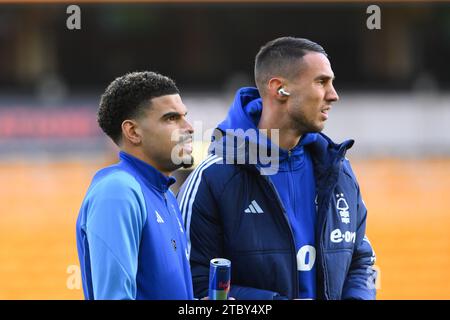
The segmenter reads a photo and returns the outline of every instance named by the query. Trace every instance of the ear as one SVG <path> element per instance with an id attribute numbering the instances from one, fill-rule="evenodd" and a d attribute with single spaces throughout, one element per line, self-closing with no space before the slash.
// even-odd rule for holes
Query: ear
<path id="1" fill-rule="evenodd" d="M 136 121 L 132 120 L 124 120 L 121 126 L 122 128 L 122 132 L 124 139 L 124 140 L 128 141 L 134 145 L 139 145 L 142 141 L 142 134 L 141 129 Z"/>
<path id="2" fill-rule="evenodd" d="M 285 82 L 283 78 L 279 78 L 275 77 L 269 80 L 268 85 L 268 94 L 273 98 L 282 102 L 286 101 L 288 97 L 285 95 L 280 95 L 279 90 L 279 89 L 283 88 Z"/>

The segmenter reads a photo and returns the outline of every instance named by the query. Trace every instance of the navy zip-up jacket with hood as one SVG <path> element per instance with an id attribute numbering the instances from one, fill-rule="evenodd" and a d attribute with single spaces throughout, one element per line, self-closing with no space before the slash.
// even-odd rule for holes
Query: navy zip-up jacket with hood
<path id="1" fill-rule="evenodd" d="M 249 146 L 256 143 L 259 147 L 269 148 L 270 140 L 264 143 L 251 137 L 244 137 L 247 153 L 235 152 L 232 165 L 224 146 L 232 139 L 238 141 L 242 132 L 231 134 L 226 130 L 254 128 L 259 121 L 261 109 L 247 106 L 260 97 L 256 88 L 242 88 L 237 93 L 227 117 L 217 128 L 210 149 L 212 153 L 194 170 L 181 188 L 178 199 L 186 228 L 195 296 L 200 297 L 207 296 L 209 273 L 209 263 L 212 258 L 221 257 L 230 259 L 232 264 L 231 296 L 237 299 L 288 299 L 299 298 L 297 254 L 294 236 L 285 206 L 279 185 L 275 186 L 270 176 L 262 174 L 259 158 L 256 164 L 250 161 Z M 375 255 L 365 234 L 367 211 L 362 199 L 358 184 L 345 153 L 353 144 L 353 140 L 348 140 L 341 144 L 335 144 L 321 132 L 304 146 L 312 161 L 315 184 L 316 206 L 315 229 L 316 269 L 316 299 L 374 299 L 376 274 L 374 269 Z M 261 214 L 247 214 L 249 206 Z M 283 160 L 280 152 L 280 167 Z"/>

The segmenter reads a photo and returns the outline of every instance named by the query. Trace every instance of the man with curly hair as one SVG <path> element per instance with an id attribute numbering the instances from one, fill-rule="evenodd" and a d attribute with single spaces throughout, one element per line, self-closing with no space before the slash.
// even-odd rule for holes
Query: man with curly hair
<path id="1" fill-rule="evenodd" d="M 180 212 L 175 198 L 169 188 L 176 180 L 170 174 L 180 167 L 192 166 L 192 140 L 193 128 L 186 119 L 187 110 L 180 97 L 178 89 L 171 78 L 152 72 L 134 72 L 115 79 L 102 95 L 98 112 L 99 127 L 120 147 L 119 162 L 96 172 L 82 204 L 76 226 L 77 244 L 82 276 L 85 299 L 177 299 L 188 300 L 193 298 L 192 282 L 187 253 L 186 237 L 181 222 Z"/>

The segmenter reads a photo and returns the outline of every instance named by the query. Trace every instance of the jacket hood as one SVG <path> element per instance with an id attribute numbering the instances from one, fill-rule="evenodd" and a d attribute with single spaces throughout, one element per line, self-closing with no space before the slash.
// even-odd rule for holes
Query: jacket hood
<path id="1" fill-rule="evenodd" d="M 241 129 L 245 130 L 252 129 L 257 129 L 257 125 L 259 122 L 262 110 L 262 100 L 257 89 L 252 87 L 245 87 L 238 90 L 236 94 L 233 102 L 224 121 L 221 122 L 218 126 L 219 130 L 225 131 L 229 129 Z"/>

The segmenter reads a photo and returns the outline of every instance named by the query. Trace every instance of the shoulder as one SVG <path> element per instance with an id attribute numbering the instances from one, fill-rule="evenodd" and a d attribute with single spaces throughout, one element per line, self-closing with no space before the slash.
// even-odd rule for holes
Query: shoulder
<path id="1" fill-rule="evenodd" d="M 194 171 L 190 174 L 190 179 L 200 180 L 209 184 L 217 186 L 222 186 L 226 184 L 233 177 L 241 171 L 238 165 L 230 164 L 226 164 L 224 159 L 222 157 L 215 155 L 210 155 L 198 165 Z"/>
<path id="2" fill-rule="evenodd" d="M 352 168 L 351 164 L 349 159 L 345 157 L 342 161 L 343 161 L 343 172 L 356 183 L 357 183 L 357 180 Z"/>
<path id="3" fill-rule="evenodd" d="M 103 226 L 116 224 L 120 225 L 126 221 L 142 226 L 146 219 L 146 204 L 140 184 L 133 175 L 120 168 L 108 167 L 97 172 L 87 193 L 81 207 L 81 211 L 87 224 L 90 225 L 91 230 L 103 230 Z"/>
<path id="4" fill-rule="evenodd" d="M 207 194 L 211 193 L 211 195 L 219 196 L 223 191 L 228 182 L 240 172 L 240 170 L 238 166 L 231 164 L 225 164 L 223 158 L 215 155 L 210 155 L 204 160 L 192 171 L 180 190 L 178 197 L 183 194 L 183 198 L 187 197 L 189 198 L 194 197 L 198 192 L 202 193 L 206 192 Z"/>
<path id="5" fill-rule="evenodd" d="M 90 192 L 92 194 L 110 196 L 128 196 L 132 194 L 138 193 L 142 193 L 140 184 L 132 174 L 122 169 L 115 167 L 109 167 L 101 170 L 97 172 L 93 179 Z"/>
<path id="6" fill-rule="evenodd" d="M 220 164 L 223 164 L 223 158 L 219 156 L 212 154 L 210 154 L 210 155 L 200 162 L 191 173 L 188 178 L 191 179 L 194 177 L 212 175 L 210 174 L 218 173 L 220 174 L 223 166 Z"/>
<path id="7" fill-rule="evenodd" d="M 135 177 L 130 173 L 120 168 L 114 167 L 108 167 L 97 172 L 93 179 L 92 183 L 86 195 L 83 206 L 97 212 L 98 211 L 119 211 L 123 213 L 128 212 L 132 212 L 139 213 L 144 216 L 145 211 L 145 200 L 141 186 Z"/>

